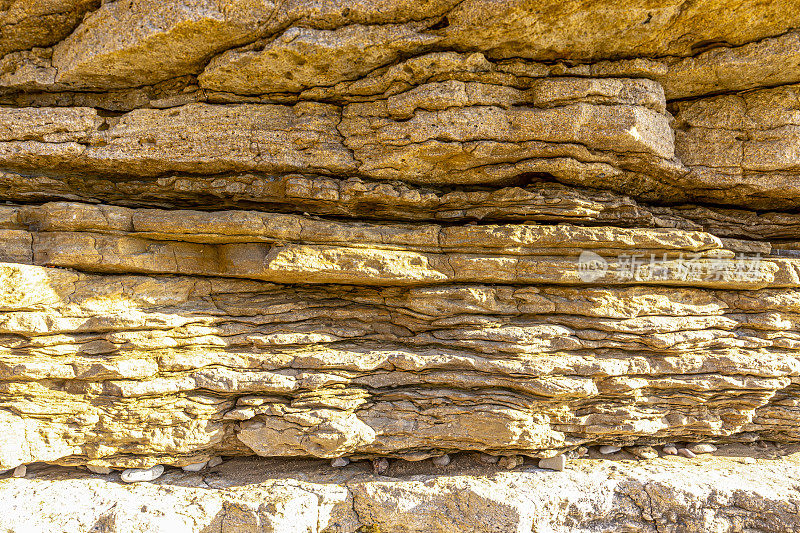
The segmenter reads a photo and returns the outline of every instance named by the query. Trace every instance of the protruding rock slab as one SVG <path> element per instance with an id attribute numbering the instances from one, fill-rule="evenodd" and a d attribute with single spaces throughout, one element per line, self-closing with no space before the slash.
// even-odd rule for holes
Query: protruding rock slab
<path id="1" fill-rule="evenodd" d="M 34 47 L 43 47 L 52 45 L 64 38 L 80 23 L 86 13 L 99 7 L 102 0 L 5 0 L 0 3 L 0 56 L 15 51 L 29 50 Z"/>
<path id="2" fill-rule="evenodd" d="M 54 47 L 53 64 L 58 70 L 56 81 L 67 87 L 103 89 L 148 85 L 187 74 L 195 74 L 213 56 L 227 49 L 252 42 L 269 30 L 268 22 L 276 7 L 269 0 L 225 0 L 221 2 L 180 0 L 135 0 L 128 2 L 105 2 L 101 8 L 93 13 L 66 39 Z"/>
<path id="3" fill-rule="evenodd" d="M 138 109 L 117 117 L 104 117 L 94 108 L 1 108 L 0 120 L 9 125 L 0 133 L 0 166 L 39 172 L 78 172 L 123 176 L 160 176 L 172 172 L 215 174 L 246 171 L 277 173 L 302 172 L 437 184 L 509 182 L 522 173 L 539 172 L 574 181 L 596 180 L 595 187 L 611 181 L 648 180 L 659 184 L 681 170 L 674 160 L 673 140 L 660 86 L 650 80 L 561 78 L 539 82 L 527 92 L 477 83 L 432 83 L 384 101 L 340 106 L 309 102 L 288 105 L 243 104 L 227 106 L 195 103 L 169 109 Z"/>
<path id="4" fill-rule="evenodd" d="M 800 188 L 797 184 L 800 171 L 800 114 L 796 104 L 800 96 L 800 84 L 677 103 L 676 108 L 676 154 L 690 170 L 687 180 L 698 184 L 697 198 L 708 201 L 761 208 L 796 208 L 800 203 Z"/>

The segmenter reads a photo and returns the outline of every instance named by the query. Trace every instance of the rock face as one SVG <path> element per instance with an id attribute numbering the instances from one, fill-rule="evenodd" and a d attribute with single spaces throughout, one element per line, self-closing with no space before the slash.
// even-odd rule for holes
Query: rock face
<path id="1" fill-rule="evenodd" d="M 117 469 L 199 465 L 214 457 L 421 459 L 465 452 L 548 458 L 588 445 L 647 446 L 669 443 L 800 442 L 800 33 L 800 3 L 745 0 L 599 1 L 454 0 L 400 1 L 260 0 L 0 0 L 0 471 L 35 463 Z M 537 491 L 530 479 L 513 478 L 386 487 L 375 480 L 360 486 L 366 501 L 341 479 L 322 492 L 304 488 L 285 505 L 319 517 L 310 531 L 348 531 L 380 524 L 380 531 L 428 531 L 426 515 L 389 514 L 387 493 L 470 490 Z M 713 512 L 688 522 L 685 530 L 775 529 L 777 522 L 745 516 L 748 509 L 767 508 L 791 529 L 800 527 L 764 488 L 756 504 L 705 502 Z M 623 497 L 642 500 L 650 484 L 593 499 L 600 508 L 539 523 L 525 513 L 498 530 L 604 528 L 600 516 Z M 93 484 L 54 477 L 48 490 L 95 491 Z M 238 504 L 218 494 L 203 501 L 199 516 Z M 472 527 L 436 525 L 443 531 L 487 530 L 478 512 Z M 574 482 L 598 490 L 595 478 Z M 335 507 L 339 522 L 321 519 Z"/>

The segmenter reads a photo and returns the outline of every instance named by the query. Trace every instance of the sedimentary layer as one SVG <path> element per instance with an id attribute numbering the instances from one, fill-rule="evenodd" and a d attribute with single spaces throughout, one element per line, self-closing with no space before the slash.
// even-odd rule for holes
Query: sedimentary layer
<path id="1" fill-rule="evenodd" d="M 796 449 L 762 451 L 724 446 L 715 457 L 703 456 L 693 461 L 675 457 L 637 463 L 629 457 L 614 460 L 578 459 L 564 472 L 547 472 L 526 464 L 512 472 L 496 472 L 465 454 L 443 469 L 428 462 L 392 465 L 388 476 L 374 476 L 365 463 L 355 463 L 338 472 L 319 462 L 234 459 L 208 472 L 191 474 L 172 469 L 154 484 L 120 485 L 117 474 L 102 476 L 56 467 L 38 467 L 25 479 L 0 480 L 0 504 L 10 511 L 0 516 L 0 527 L 27 532 L 84 531 L 96 527 L 112 532 L 169 530 L 178 533 L 199 531 L 354 532 L 385 531 L 454 533 L 495 530 L 520 533 L 536 530 L 564 532 L 680 530 L 689 532 L 726 531 L 788 532 L 796 530 L 797 484 L 800 478 Z M 755 455 L 760 458 L 745 464 L 742 457 Z"/>

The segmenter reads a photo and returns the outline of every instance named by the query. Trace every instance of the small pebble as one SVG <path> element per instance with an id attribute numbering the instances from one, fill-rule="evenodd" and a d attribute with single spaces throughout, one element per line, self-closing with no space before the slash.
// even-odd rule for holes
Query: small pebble
<path id="1" fill-rule="evenodd" d="M 496 456 L 484 453 L 481 453 L 478 458 L 481 463 L 488 464 L 495 464 L 498 462 L 499 458 Z"/>
<path id="2" fill-rule="evenodd" d="M 86 465 L 86 467 L 91 473 L 106 475 L 111 473 L 112 469 L 104 466 Z"/>
<path id="3" fill-rule="evenodd" d="M 212 468 L 220 465 L 224 462 L 223 461 L 222 457 L 217 456 L 213 456 L 207 463 L 207 468 Z"/>
<path id="4" fill-rule="evenodd" d="M 540 459 L 538 463 L 539 468 L 557 471 L 563 471 L 565 467 L 566 463 L 566 457 L 564 454 L 560 454 L 554 457 Z"/>
<path id="5" fill-rule="evenodd" d="M 579 446 L 575 451 L 575 456 L 579 458 L 582 457 L 586 456 L 588 453 L 588 448 L 583 446 Z"/>
<path id="6" fill-rule="evenodd" d="M 641 459 L 649 460 L 650 459 L 654 459 L 658 457 L 658 453 L 654 447 L 648 446 L 633 446 L 624 448 L 633 455 Z"/>
<path id="7" fill-rule="evenodd" d="M 195 463 L 180 467 L 185 472 L 199 472 L 208 465 L 208 461 L 204 461 L 202 462 Z"/>
<path id="8" fill-rule="evenodd" d="M 669 444 L 663 446 L 663 453 L 666 455 L 678 455 L 678 449 L 675 445 Z"/>
<path id="9" fill-rule="evenodd" d="M 607 455 L 615 453 L 620 451 L 622 448 L 618 446 L 606 445 L 604 445 L 599 447 L 599 452 L 604 455 Z"/>
<path id="10" fill-rule="evenodd" d="M 696 454 L 690 450 L 686 448 L 680 448 L 678 451 L 679 454 L 687 458 L 695 458 Z"/>
<path id="11" fill-rule="evenodd" d="M 374 474 L 379 475 L 383 475 L 388 471 L 389 465 L 389 461 L 385 458 L 378 458 L 373 460 L 373 470 Z"/>
<path id="12" fill-rule="evenodd" d="M 159 477 L 164 473 L 164 467 L 161 465 L 157 465 L 148 469 L 127 469 L 122 472 L 121 477 L 122 481 L 129 483 L 153 481 Z"/>
<path id="13" fill-rule="evenodd" d="M 756 459 L 752 457 L 744 457 L 739 461 L 743 464 L 752 464 L 756 463 Z"/>
<path id="14" fill-rule="evenodd" d="M 696 454 L 712 453 L 717 451 L 717 447 L 711 444 L 705 443 L 694 443 L 686 446 L 691 451 Z"/>
<path id="15" fill-rule="evenodd" d="M 441 456 L 440 456 L 433 459 L 432 461 L 434 465 L 443 467 L 449 465 L 451 461 L 450 455 L 446 454 Z"/>
<path id="16" fill-rule="evenodd" d="M 516 455 L 509 456 L 504 456 L 498 460 L 498 466 L 509 470 L 517 467 L 523 464 L 524 460 L 522 456 Z"/>
<path id="17" fill-rule="evenodd" d="M 23 478 L 25 477 L 27 473 L 27 469 L 26 465 L 21 465 L 16 467 L 13 471 L 12 476 L 16 478 Z"/>
<path id="18" fill-rule="evenodd" d="M 338 457 L 331 460 L 331 466 L 337 468 L 345 467 L 346 466 L 350 464 L 350 459 L 346 457 Z"/>

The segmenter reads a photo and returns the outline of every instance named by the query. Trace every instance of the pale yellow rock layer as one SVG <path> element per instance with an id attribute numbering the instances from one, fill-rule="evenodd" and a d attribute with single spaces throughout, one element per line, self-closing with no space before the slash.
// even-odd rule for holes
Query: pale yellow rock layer
<path id="1" fill-rule="evenodd" d="M 583 103 L 572 92 L 586 90 L 584 80 L 565 79 L 535 89 L 513 101 L 524 105 L 508 108 L 508 96 L 494 91 L 470 90 L 460 107 L 441 108 L 437 101 L 438 86 L 428 87 L 432 92 L 392 103 L 354 104 L 343 107 L 307 102 L 292 106 L 243 104 L 231 106 L 192 104 L 169 110 L 136 110 L 118 117 L 103 118 L 94 108 L 3 108 L 0 117 L 7 126 L 0 134 L 0 163 L 7 168 L 62 172 L 70 170 L 104 174 L 158 176 L 165 172 L 218 173 L 241 171 L 284 172 L 300 171 L 435 183 L 493 183 L 506 181 L 523 172 L 551 173 L 558 176 L 575 173 L 585 177 L 631 179 L 645 171 L 664 175 L 677 172 L 671 131 L 665 114 L 650 109 L 654 104 L 663 111 L 663 96 L 658 85 L 634 80 L 606 80 L 587 89 L 606 98 L 601 103 Z M 568 95 L 564 105 L 541 107 L 535 102 Z"/>
<path id="2" fill-rule="evenodd" d="M 789 208 L 799 203 L 792 181 L 798 166 L 794 152 L 794 85 L 754 91 L 744 96 L 721 96 L 671 104 L 677 119 L 671 123 L 661 83 L 631 76 L 643 75 L 633 66 L 618 73 L 609 67 L 562 72 L 558 78 L 524 64 L 488 62 L 484 56 L 438 52 L 409 59 L 402 69 L 371 71 L 362 78 L 307 93 L 302 100 L 340 100 L 336 105 L 309 101 L 280 105 L 269 99 L 248 104 L 206 94 L 197 100 L 188 93 L 152 103 L 168 109 L 135 109 L 119 116 L 105 117 L 95 108 L 65 107 L 3 108 L 0 161 L 7 169 L 61 174 L 79 172 L 104 175 L 160 177 L 167 173 L 312 172 L 332 176 L 404 181 L 431 185 L 512 183 L 521 176 L 538 175 L 572 185 L 597 187 L 628 193 L 646 201 L 709 202 L 760 208 Z M 691 61 L 710 65 L 722 53 L 709 50 Z M 120 93 L 120 98 L 143 102 L 160 93 L 152 90 L 153 95 Z M 793 34 L 787 34 L 774 41 L 787 50 Z M 733 48 L 730 54 L 747 54 L 748 47 Z M 433 64 L 442 73 L 436 76 L 426 70 Z M 351 96 L 362 93 L 367 101 L 359 102 Z M 773 46 L 765 41 L 758 50 Z"/>

